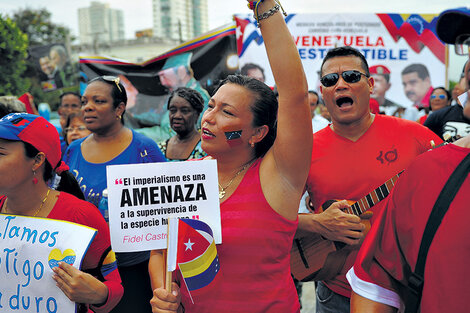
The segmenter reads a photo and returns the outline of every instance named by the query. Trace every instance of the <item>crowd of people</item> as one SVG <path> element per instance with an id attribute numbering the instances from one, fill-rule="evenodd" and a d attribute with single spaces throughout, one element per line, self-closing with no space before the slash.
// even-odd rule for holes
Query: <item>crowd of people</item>
<path id="1" fill-rule="evenodd" d="M 470 182 L 470 64 L 466 63 L 458 86 L 452 92 L 443 87 L 432 87 L 425 64 L 412 64 L 401 72 L 405 94 L 415 104 L 408 109 L 387 99 L 384 94 L 390 87 L 390 70 L 384 65 L 369 66 L 364 54 L 348 45 L 327 51 L 320 68 L 320 93 L 309 89 L 299 54 L 282 14 L 283 9 L 278 0 L 248 1 L 260 28 L 275 83 L 274 91 L 264 83 L 264 70 L 255 64 L 245 64 L 240 74 L 230 75 L 221 81 L 210 97 L 194 88 L 195 80 L 188 68 L 169 60 L 159 75 L 171 92 L 167 100 L 168 122 L 172 136 L 159 143 L 124 124 L 128 94 L 119 76 L 100 76 L 90 80 L 82 94 L 67 92 L 60 95 L 58 112 L 61 126 L 55 127 L 35 111 L 27 112 L 33 106 L 31 97 L 0 96 L 0 214 L 47 218 L 78 223 L 98 230 L 79 269 L 61 261 L 53 270 L 53 278 L 61 292 L 77 305 L 77 312 L 300 312 L 300 280 L 316 282 L 316 301 L 316 312 L 410 312 L 417 307 L 423 312 L 465 312 L 470 273 L 465 263 L 470 250 L 464 210 L 470 205 Z M 166 269 L 163 250 L 113 253 L 107 212 L 97 210 L 102 198 L 107 196 L 106 166 L 112 165 L 194 160 L 217 160 L 222 242 L 217 248 L 220 269 L 212 282 L 203 288 L 189 292 L 180 273 L 173 272 L 171 290 L 165 287 Z M 466 48 L 470 59 L 470 9 L 460 8 L 445 11 L 439 16 L 436 27 L 439 38 L 448 44 Z M 171 76 L 180 70 L 187 74 L 189 80 L 178 84 L 171 82 Z M 456 98 L 463 93 L 467 93 L 465 104 Z M 430 233 L 428 224 L 433 224 L 434 232 Z M 443 142 L 461 138 L 454 143 Z"/>

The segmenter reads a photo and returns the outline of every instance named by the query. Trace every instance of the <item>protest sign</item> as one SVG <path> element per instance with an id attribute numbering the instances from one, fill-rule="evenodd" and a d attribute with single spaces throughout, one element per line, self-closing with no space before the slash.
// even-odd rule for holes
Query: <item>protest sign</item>
<path id="1" fill-rule="evenodd" d="M 286 17 L 286 22 L 298 49 L 307 78 L 309 89 L 314 90 L 319 90 L 319 72 L 323 59 L 330 49 L 341 46 L 351 46 L 359 50 L 365 57 L 370 66 L 382 66 L 390 70 L 389 81 L 386 98 L 404 107 L 411 106 L 415 100 L 410 92 L 405 93 L 402 78 L 402 72 L 411 64 L 422 64 L 427 68 L 432 86 L 445 86 L 445 46 L 438 38 L 435 31 L 437 14 L 395 14 L 323 13 L 321 14 L 291 14 Z M 265 51 L 264 42 L 252 16 L 245 15 L 236 15 L 237 31 L 237 48 L 240 60 L 240 67 L 248 63 L 255 63 L 264 69 L 267 84 L 273 87 L 274 81 Z"/>
<path id="2" fill-rule="evenodd" d="M 167 232 L 168 218 L 189 218 L 202 220 L 210 226 L 214 233 L 215 241 L 218 245 L 222 241 L 221 234 L 220 210 L 218 193 L 217 165 L 215 159 L 190 162 L 179 162 L 115 165 L 107 167 L 107 178 L 110 232 L 113 250 L 117 252 L 126 252 L 165 249 L 167 245 Z"/>
<path id="3" fill-rule="evenodd" d="M 95 229 L 69 222 L 47 219 L 0 214 L 0 312 L 33 312 L 37 313 L 66 312 L 75 312 L 75 303 L 69 300 L 67 296 L 58 288 L 52 277 L 53 273 L 52 268 L 58 266 L 58 262 L 66 262 L 76 268 L 80 268 L 83 257 L 96 233 Z"/>

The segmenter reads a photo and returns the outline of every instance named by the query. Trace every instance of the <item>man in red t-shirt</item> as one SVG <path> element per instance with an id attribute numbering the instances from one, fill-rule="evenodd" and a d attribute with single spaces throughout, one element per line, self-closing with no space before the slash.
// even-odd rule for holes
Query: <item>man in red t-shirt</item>
<path id="1" fill-rule="evenodd" d="M 405 172 L 387 201 L 385 208 L 377 218 L 359 253 L 353 268 L 348 272 L 347 277 L 354 291 L 351 300 L 351 312 L 395 312 L 399 309 L 403 310 L 405 296 L 411 292 L 407 289 L 409 276 L 415 269 L 420 245 L 425 227 L 437 198 L 451 174 L 457 166 L 470 152 L 470 137 L 467 136 L 453 144 L 437 149 L 419 157 Z M 467 296 L 470 285 L 470 271 L 468 265 L 470 246 L 467 239 L 470 235 L 467 223 L 469 214 L 470 177 L 467 176 L 448 209 L 437 230 L 428 251 L 425 265 L 424 282 L 420 307 L 420 312 L 468 312 Z M 459 8 L 445 11 L 439 16 L 436 25 L 436 31 L 441 40 L 449 44 L 456 43 L 456 52 L 468 52 L 470 58 L 470 36 L 467 29 L 470 24 L 470 8 Z M 465 71 L 467 95 L 470 95 L 468 80 L 470 72 L 470 66 L 466 65 Z M 463 107 L 470 108 L 470 99 Z M 465 50 L 459 49 L 462 43 Z M 405 208 L 407 213 L 402 213 Z"/>
<path id="2" fill-rule="evenodd" d="M 351 290 L 345 276 L 348 269 L 353 265 L 360 243 L 364 237 L 365 227 L 358 216 L 342 212 L 350 206 L 344 201 L 336 202 L 321 213 L 321 206 L 325 201 L 335 199 L 356 201 L 365 196 L 409 165 L 416 156 L 430 149 L 432 140 L 437 144 L 442 141 L 435 134 L 418 123 L 383 115 L 375 115 L 370 112 L 369 101 L 374 82 L 370 76 L 367 63 L 363 55 L 356 49 L 349 47 L 339 47 L 329 51 L 323 62 L 321 69 L 321 90 L 324 100 L 332 119 L 332 125 L 314 134 L 314 145 L 307 186 L 313 208 L 317 214 L 299 214 L 298 237 L 310 233 L 317 233 L 330 240 L 339 241 L 347 244 L 345 263 L 332 279 L 318 283 L 317 294 L 317 312 L 349 312 L 349 299 Z M 379 205 L 372 208 L 373 211 L 379 209 Z"/>

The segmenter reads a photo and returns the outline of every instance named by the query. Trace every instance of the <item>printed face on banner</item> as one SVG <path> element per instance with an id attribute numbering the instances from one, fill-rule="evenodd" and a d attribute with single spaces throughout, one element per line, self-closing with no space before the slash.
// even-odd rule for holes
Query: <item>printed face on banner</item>
<path id="1" fill-rule="evenodd" d="M 121 252 L 142 251 L 167 248 L 167 236 L 168 218 L 187 218 L 201 220 L 208 224 L 214 232 L 215 243 L 221 243 L 220 211 L 218 193 L 217 166 L 215 160 L 203 160 L 201 161 L 119 165 L 107 166 L 107 175 L 109 214 L 109 219 L 111 234 L 111 241 L 114 251 Z"/>
<path id="2" fill-rule="evenodd" d="M 381 99 L 385 98 L 385 95 L 390 86 L 386 79 L 383 75 L 372 75 L 372 76 L 374 80 L 374 86 L 373 91 L 371 95 L 373 98 L 377 98 Z"/>
<path id="3" fill-rule="evenodd" d="M 406 74 L 402 75 L 402 80 L 404 91 L 409 100 L 410 100 L 414 103 L 419 103 L 424 97 L 431 87 L 431 83 L 429 77 L 423 78 L 425 79 L 420 78 L 417 72 L 413 72 Z"/>
<path id="4" fill-rule="evenodd" d="M 0 283 L 0 312 L 29 312 L 33 313 L 66 312 L 75 312 L 75 303 L 69 300 L 67 296 L 57 287 L 53 277 L 53 268 L 58 266 L 58 262 L 65 262 L 79 269 L 82 260 L 96 232 L 94 229 L 73 223 L 49 219 L 25 217 L 0 214 Z"/>

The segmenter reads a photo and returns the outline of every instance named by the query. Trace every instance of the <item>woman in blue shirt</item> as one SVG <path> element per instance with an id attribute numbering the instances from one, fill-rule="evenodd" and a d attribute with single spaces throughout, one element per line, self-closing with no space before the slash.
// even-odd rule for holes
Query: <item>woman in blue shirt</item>
<path id="1" fill-rule="evenodd" d="M 127 100 L 126 92 L 118 77 L 104 76 L 90 80 L 82 97 L 82 106 L 86 127 L 92 132 L 89 136 L 72 142 L 65 153 L 64 160 L 70 167 L 71 171 L 75 175 L 84 194 L 86 200 L 98 206 L 103 190 L 107 189 L 106 176 L 106 166 L 111 165 L 159 162 L 167 161 L 154 141 L 124 126 L 123 121 Z M 149 252 L 117 253 L 118 266 L 124 288 L 124 295 L 121 301 L 112 312 L 151 312 L 150 301 L 152 295 L 148 273 L 148 266 Z"/>

